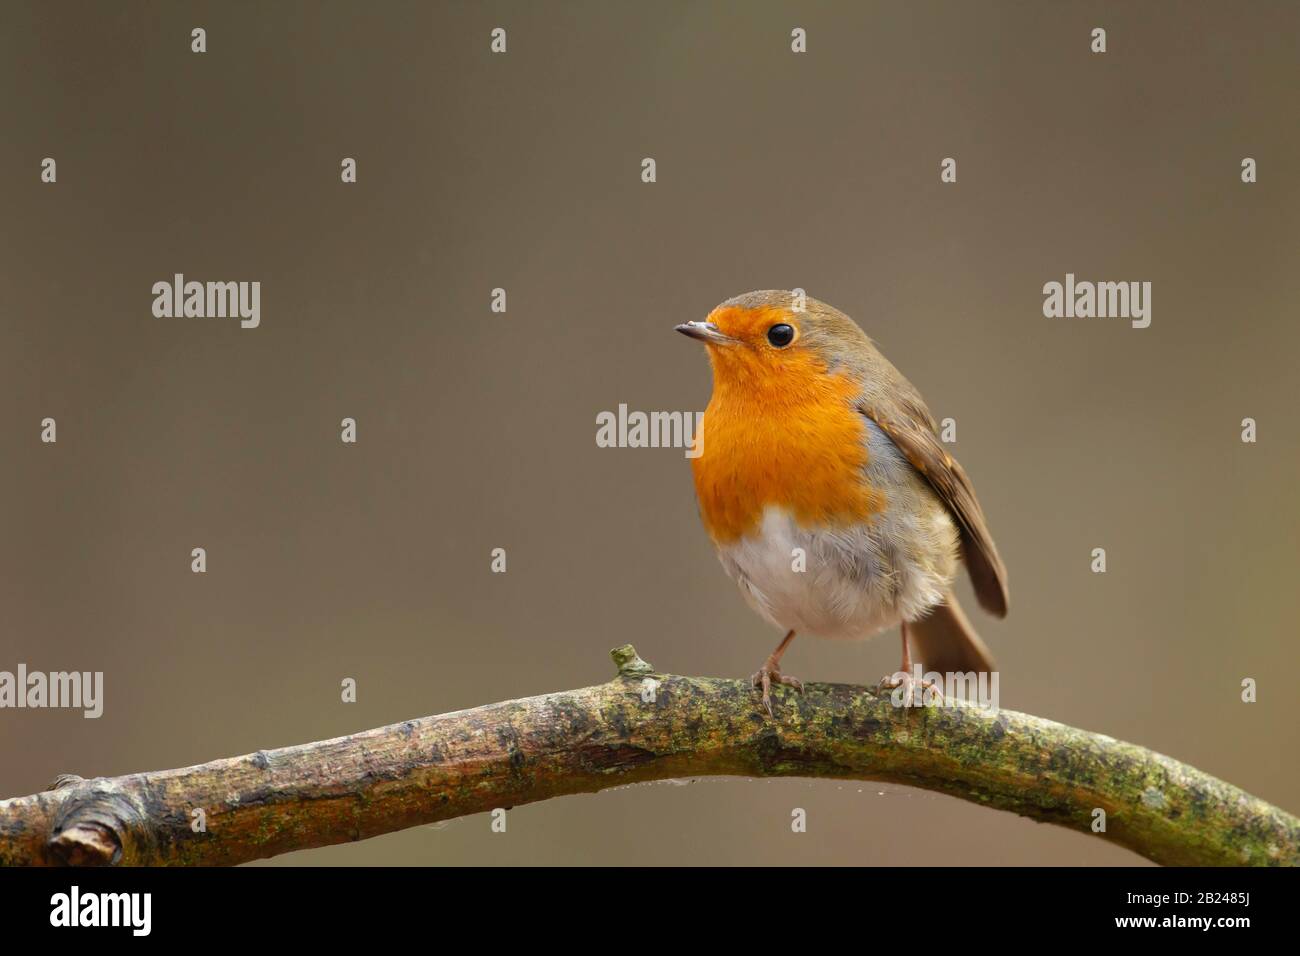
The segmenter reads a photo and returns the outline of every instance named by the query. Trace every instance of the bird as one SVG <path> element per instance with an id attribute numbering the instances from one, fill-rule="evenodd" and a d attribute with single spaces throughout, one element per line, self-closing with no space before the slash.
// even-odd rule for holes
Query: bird
<path id="1" fill-rule="evenodd" d="M 752 609 L 786 635 L 750 680 L 770 716 L 773 683 L 803 692 L 802 682 L 781 672 L 781 659 L 797 633 L 842 640 L 863 640 L 898 625 L 903 650 L 899 671 L 882 679 L 881 687 L 912 686 L 913 654 L 934 673 L 992 672 L 995 662 L 953 594 L 953 583 L 963 562 L 980 606 L 998 619 L 1008 610 L 1007 573 L 967 473 L 943 446 L 935 421 L 917 389 L 881 353 L 859 325 L 842 312 L 799 291 L 762 290 L 727 299 L 702 319 L 675 325 L 677 331 L 704 344 L 712 369 L 712 390 L 691 462 L 700 516 L 721 563 Z"/>

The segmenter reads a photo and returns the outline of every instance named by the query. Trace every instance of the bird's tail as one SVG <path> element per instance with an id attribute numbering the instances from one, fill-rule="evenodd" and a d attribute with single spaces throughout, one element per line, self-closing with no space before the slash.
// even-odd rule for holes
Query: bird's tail
<path id="1" fill-rule="evenodd" d="M 925 670 L 943 673 L 956 672 L 991 672 L 995 667 L 991 653 L 977 634 L 957 602 L 955 595 L 949 594 L 946 603 L 937 607 L 925 618 L 908 624 L 908 634 L 917 659 L 923 664 Z"/>

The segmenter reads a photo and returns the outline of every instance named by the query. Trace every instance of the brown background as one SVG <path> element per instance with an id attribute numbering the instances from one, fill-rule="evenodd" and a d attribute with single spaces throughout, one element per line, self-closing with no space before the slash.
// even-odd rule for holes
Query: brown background
<path id="1" fill-rule="evenodd" d="M 723 577 L 699 524 L 681 451 L 596 448 L 595 414 L 617 408 L 702 410 L 710 389 L 705 357 L 671 328 L 750 288 L 801 287 L 855 316 L 942 416 L 957 418 L 959 444 L 1011 573 L 1013 611 L 1005 622 L 975 619 L 1003 665 L 1002 705 L 1143 743 L 1300 811 L 1297 600 L 1296 257 L 1300 190 L 1295 43 L 1300 17 L 1295 4 L 744 4 L 7 4 L 0 16 L 4 138 L 0 151 L 0 449 L 0 668 L 105 670 L 106 714 L 96 722 L 67 711 L 0 711 L 0 795 L 33 793 L 62 770 L 94 776 L 166 768 L 608 678 L 608 647 L 630 640 L 656 666 L 683 674 L 748 675 L 777 639 Z M 1138 857 L 1097 840 L 911 789 L 828 782 L 727 780 L 637 788 L 516 808 L 503 837 L 482 816 L 282 859 L 299 863 L 1138 863 Z M 262 328 L 245 331 L 230 319 L 154 319 L 150 285 L 179 271 L 196 280 L 262 280 Z M 1069 271 L 1084 279 L 1153 281 L 1153 324 L 1043 318 L 1041 286 Z M 872 682 L 897 661 L 893 635 L 863 645 L 797 641 L 787 670 L 806 679 Z M 1110 52 L 1090 54 L 1089 29 L 1107 27 Z M 489 54 L 489 30 L 508 28 L 509 53 Z M 359 184 L 339 183 L 341 157 L 359 160 Z M 1243 676 L 1260 680 L 1259 704 L 1238 701 Z M 1091 548 L 1108 549 L 1110 573 L 1089 573 Z M 342 417 L 358 419 L 360 443 L 339 443 Z M 509 573 L 489 574 L 491 548 L 508 549 Z M 1240 183 L 1241 157 L 1258 159 L 1260 183 Z M 1259 420 L 1259 444 L 1239 442 L 1242 417 Z M 508 314 L 488 312 L 492 287 L 508 289 Z M 794 25 L 808 29 L 809 53 L 788 52 Z M 359 680 L 359 703 L 338 701 L 343 676 Z M 58 159 L 58 185 L 38 182 L 44 156 Z M 659 183 L 640 183 L 641 157 L 657 158 Z M 939 183 L 944 156 L 958 158 L 958 184 Z M 39 443 L 43 417 L 58 419 L 58 444 Z M 190 28 L 202 25 L 210 52 L 190 54 Z M 808 809 L 808 834 L 789 831 L 793 806 Z M 208 574 L 189 571 L 194 546 L 208 549 Z"/>

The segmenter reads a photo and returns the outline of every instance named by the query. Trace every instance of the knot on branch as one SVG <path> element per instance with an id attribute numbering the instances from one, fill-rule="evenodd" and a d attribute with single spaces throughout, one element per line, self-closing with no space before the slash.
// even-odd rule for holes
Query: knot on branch
<path id="1" fill-rule="evenodd" d="M 129 791 L 114 781 L 98 779 L 88 781 L 66 773 L 57 778 L 52 789 L 65 794 L 56 814 L 46 847 L 54 862 L 69 866 L 111 866 L 120 863 L 129 841 L 147 840 L 153 831 L 148 814 Z"/>

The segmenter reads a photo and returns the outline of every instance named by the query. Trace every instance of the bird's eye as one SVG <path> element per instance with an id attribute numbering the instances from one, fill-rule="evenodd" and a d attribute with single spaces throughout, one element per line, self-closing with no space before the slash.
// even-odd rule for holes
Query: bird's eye
<path id="1" fill-rule="evenodd" d="M 794 340 L 795 334 L 795 330 L 791 325 L 782 323 L 772 326 L 767 333 L 767 338 L 770 344 L 778 348 L 782 348 L 788 345 Z"/>

